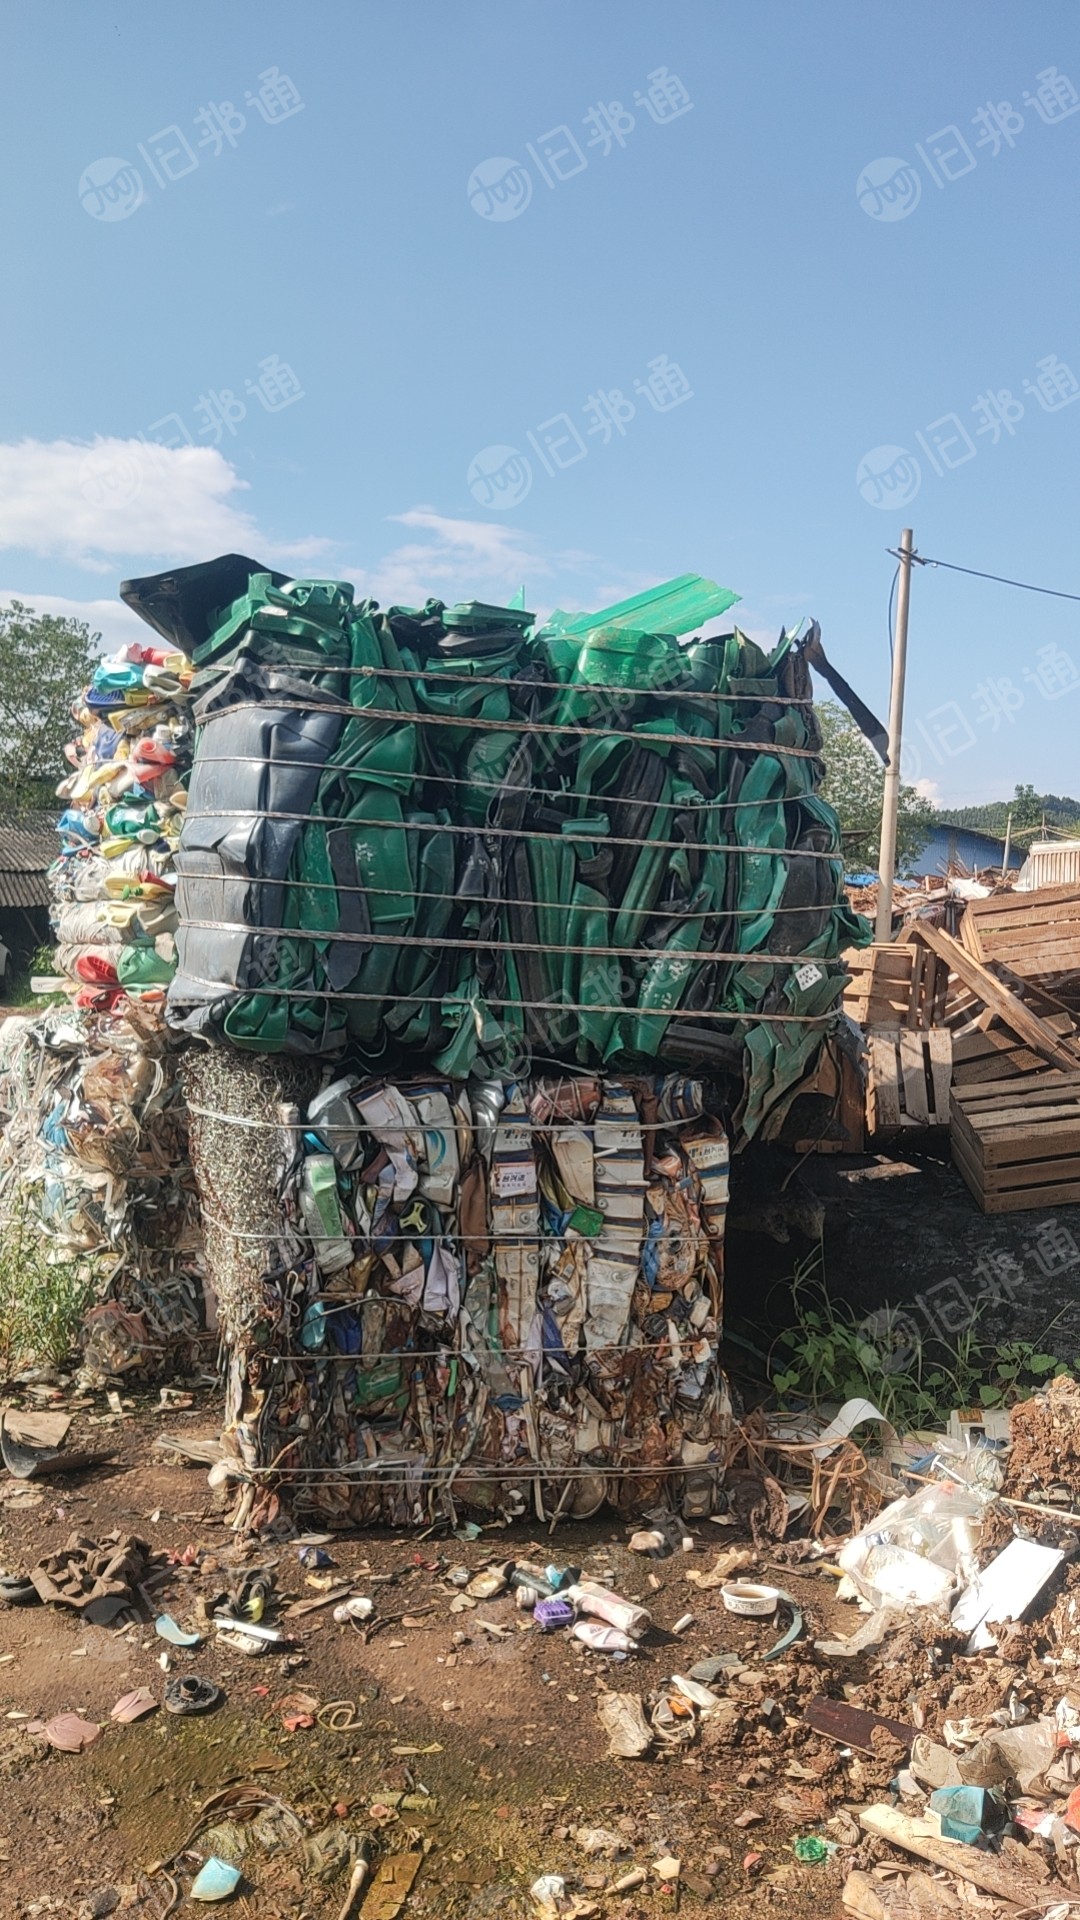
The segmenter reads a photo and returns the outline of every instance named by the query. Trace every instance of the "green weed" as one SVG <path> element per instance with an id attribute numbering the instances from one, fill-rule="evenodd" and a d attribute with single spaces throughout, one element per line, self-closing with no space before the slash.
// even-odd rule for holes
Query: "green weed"
<path id="1" fill-rule="evenodd" d="M 820 1248 L 798 1265 L 789 1284 L 794 1305 L 795 1321 L 777 1336 L 769 1359 L 770 1380 L 781 1404 L 838 1402 L 860 1397 L 873 1401 L 897 1430 L 943 1425 L 952 1409 L 1007 1407 L 1031 1395 L 1049 1377 L 1073 1370 L 1038 1343 L 1017 1340 L 1004 1345 L 977 1337 L 981 1307 L 976 1301 L 970 1326 L 952 1338 L 923 1340 L 910 1314 L 902 1307 L 886 1308 L 868 1318 L 831 1296 L 824 1277 Z"/>
<path id="2" fill-rule="evenodd" d="M 64 1361 L 76 1352 L 82 1317 L 95 1298 L 95 1278 L 86 1263 L 51 1258 L 49 1243 L 30 1219 L 24 1215 L 0 1222 L 0 1376 L 7 1376 L 27 1365 L 54 1365 Z"/>

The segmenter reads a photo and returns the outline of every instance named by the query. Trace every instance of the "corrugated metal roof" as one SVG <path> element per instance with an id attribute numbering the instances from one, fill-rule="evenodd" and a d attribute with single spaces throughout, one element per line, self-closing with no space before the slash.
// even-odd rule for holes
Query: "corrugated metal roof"
<path id="1" fill-rule="evenodd" d="M 49 905 L 49 891 L 45 874 L 59 850 L 53 816 L 37 813 L 0 819 L 0 906 L 32 908 Z"/>
<path id="2" fill-rule="evenodd" d="M 1032 842 L 1027 858 L 1015 884 L 1017 890 L 1027 892 L 1047 887 L 1080 884 L 1080 840 Z"/>

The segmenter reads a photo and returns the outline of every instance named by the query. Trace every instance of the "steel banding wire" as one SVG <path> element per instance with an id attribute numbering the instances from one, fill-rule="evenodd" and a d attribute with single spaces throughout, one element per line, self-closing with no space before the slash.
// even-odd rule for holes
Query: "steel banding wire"
<path id="1" fill-rule="evenodd" d="M 572 724 L 559 725 L 522 719 L 504 721 L 470 716 L 464 718 L 366 706 L 354 706 L 344 702 L 303 702 L 269 697 L 264 701 L 238 701 L 210 712 L 196 723 L 201 726 L 246 710 L 263 714 L 293 711 L 386 720 L 401 725 L 451 726 L 460 731 L 509 732 L 516 735 L 571 735 L 593 740 L 610 736 L 632 745 L 668 744 L 770 754 L 779 758 L 799 758 L 821 761 L 821 751 L 745 740 L 742 736 L 718 737 L 647 732 L 621 727 L 594 727 Z"/>
<path id="2" fill-rule="evenodd" d="M 783 858 L 826 860 L 842 866 L 842 850 L 822 851 L 692 840 L 668 840 L 621 836 L 598 832 L 565 833 L 527 827 L 476 826 L 405 819 L 391 820 L 366 818 L 352 823 L 355 827 L 463 835 L 473 838 L 499 837 L 554 842 L 565 845 L 584 844 L 594 847 L 622 846 L 705 854 L 765 855 L 777 861 Z M 281 820 L 299 824 L 318 824 L 342 828 L 350 824 L 347 816 L 254 808 L 185 809 L 184 820 L 252 821 Z M 303 880 L 286 877 L 285 884 L 303 885 Z M 243 875 L 245 881 L 259 881 L 259 876 Z M 259 883 L 279 886 L 283 882 L 274 880 Z M 568 821 L 568 825 L 587 825 L 581 821 Z"/>
<path id="3" fill-rule="evenodd" d="M 360 894 L 400 899 L 449 900 L 463 906 L 514 906 L 526 904 L 521 898 L 488 894 L 478 897 L 452 892 L 390 887 L 363 883 L 351 884 L 303 879 L 260 882 L 245 874 L 244 879 L 254 885 L 294 885 L 307 891 L 330 891 L 340 894 Z M 703 918 L 720 919 L 761 917 L 762 908 L 731 908 L 691 909 L 667 908 L 655 905 L 642 907 L 613 905 L 602 910 L 620 917 L 654 917 L 662 920 Z M 805 912 L 827 917 L 839 902 L 825 905 L 794 905 L 777 909 L 785 915 Z M 236 885 L 238 876 L 226 872 L 198 874 L 199 884 L 214 882 L 224 885 Z M 583 909 L 572 902 L 554 901 L 544 904 L 544 912 L 580 913 Z M 701 843 L 685 843 L 698 851 L 721 851 Z M 642 955 L 651 950 L 642 948 L 633 950 Z"/>
<path id="4" fill-rule="evenodd" d="M 566 802 L 606 804 L 627 804 L 620 796 L 580 794 L 572 788 L 551 789 L 529 782 L 517 789 L 509 787 L 506 780 L 489 782 L 434 770 L 419 769 L 405 777 L 411 785 L 466 787 L 478 792 L 543 798 Z M 720 800 L 699 796 L 692 800 L 662 800 L 655 803 L 656 807 L 672 808 L 697 814 L 728 809 L 772 807 L 799 803 L 810 789 L 772 798 Z M 351 780 L 364 771 L 336 761 L 302 761 L 260 754 L 257 763 L 261 767 L 283 767 L 304 772 L 327 771 L 344 774 Z M 235 764 L 236 755 L 199 753 L 196 758 L 199 768 L 211 764 Z"/>
<path id="5" fill-rule="evenodd" d="M 580 945 L 529 942 L 521 940 L 459 939 L 440 934 L 436 937 L 439 949 L 453 949 L 484 954 L 494 952 L 529 952 L 601 957 L 626 957 L 646 961 L 656 960 L 764 964 L 781 967 L 804 963 L 817 964 L 822 956 L 810 954 L 777 955 L 764 950 L 750 953 L 693 949 L 656 949 L 645 947 L 612 947 L 598 944 Z M 397 934 L 353 933 L 324 929 L 274 927 L 261 924 L 255 930 L 246 922 L 184 918 L 183 926 L 203 930 L 253 932 L 264 936 L 294 940 L 423 948 L 430 952 L 433 942 L 430 936 Z M 695 917 L 703 920 L 723 917 L 718 911 L 701 910 Z"/>
<path id="6" fill-rule="evenodd" d="M 682 686 L 678 680 L 665 681 L 651 687 L 624 687 L 588 682 L 543 681 L 526 678 L 445 673 L 422 666 L 417 669 L 380 667 L 373 666 L 312 668 L 309 662 L 292 666 L 294 671 L 339 672 L 373 678 L 406 679 L 412 683 L 429 682 L 436 687 L 447 684 L 486 685 L 526 694 L 535 689 L 555 691 L 574 697 L 587 697 L 597 694 L 611 694 L 620 698 L 641 697 L 667 697 L 794 706 L 811 707 L 815 704 L 812 695 L 804 697 L 765 693 L 729 693 L 714 689 L 701 690 Z M 687 663 L 687 670 L 692 670 L 692 663 Z"/>
<path id="7" fill-rule="evenodd" d="M 275 1131 L 351 1136 L 354 1132 L 371 1132 L 370 1124 L 359 1115 L 355 1128 L 336 1123 L 280 1121 L 228 1114 L 218 1110 L 210 1110 L 185 1103 L 187 1113 L 237 1126 Z M 477 1131 L 480 1123 L 469 1124 L 454 1122 L 427 1127 L 419 1120 L 394 1129 L 377 1122 L 379 1133 L 405 1139 L 411 1133 L 452 1131 L 468 1135 Z M 636 1122 L 640 1132 L 667 1131 L 683 1126 L 697 1125 L 702 1119 L 716 1117 L 700 1113 L 672 1121 Z M 525 1127 L 544 1133 L 556 1131 L 556 1127 L 549 1122 L 512 1114 L 507 1120 L 501 1116 L 492 1124 Z M 573 1126 L 591 1126 L 595 1123 L 580 1115 L 570 1120 L 565 1116 L 558 1117 Z M 395 1078 L 393 1085 L 407 1096 L 408 1079 Z M 579 1078 L 595 1078 L 587 1069 L 573 1069 Z M 416 1090 L 429 1089 L 433 1081 L 429 1078 L 419 1083 Z M 640 1080 L 640 1075 L 628 1076 Z"/>
<path id="8" fill-rule="evenodd" d="M 493 1228 L 488 1233 L 466 1234 L 447 1227 L 436 1231 L 417 1227 L 414 1240 L 412 1229 L 401 1229 L 386 1238 L 392 1241 L 408 1241 L 414 1244 L 426 1238 L 446 1243 L 487 1244 L 496 1241 L 501 1245 L 558 1247 L 563 1237 L 558 1231 L 534 1233 Z M 268 1222 L 263 1229 L 237 1229 L 204 1210 L 203 1217 L 229 1238 L 261 1241 L 283 1235 L 281 1218 Z M 708 1252 L 709 1238 L 704 1226 L 699 1234 L 665 1234 L 658 1244 L 665 1247 L 688 1244 Z M 647 1229 L 627 1226 L 616 1222 L 604 1224 L 608 1230 L 647 1244 Z M 401 1296 L 365 1294 L 348 1297 L 351 1302 L 377 1299 L 400 1305 Z M 493 1198 L 493 1207 L 515 1205 L 523 1207 L 532 1203 L 514 1195 L 513 1200 Z M 342 1238 L 363 1241 L 363 1253 L 374 1252 L 367 1235 L 343 1233 Z M 303 1227 L 290 1228 L 287 1222 L 285 1232 L 297 1239 L 314 1239 Z M 589 1236 L 576 1234 L 574 1244 L 590 1245 Z M 318 1235 L 316 1240 L 336 1239 L 334 1235 Z M 726 1212 L 728 1202 L 716 1203 Z M 384 1238 L 381 1228 L 378 1238 Z"/>
<path id="9" fill-rule="evenodd" d="M 768 1024 L 821 1026 L 835 1021 L 835 1009 L 819 1015 L 769 1014 L 751 1010 L 693 1009 L 688 1012 L 677 1008 L 646 1009 L 640 1016 L 669 1022 L 680 1018 L 721 1020 L 752 1025 Z M 292 998 L 385 1003 L 388 994 L 311 988 L 284 988 L 268 984 L 236 986 L 215 981 L 196 974 L 185 974 L 184 978 L 192 984 L 215 989 L 222 998 L 255 994 Z M 549 1011 L 629 1014 L 636 1018 L 641 1011 L 631 1004 L 609 1005 L 561 1001 L 557 1003 L 508 998 L 495 998 L 484 994 L 485 1006 Z M 410 993 L 404 996 L 408 1005 L 445 1005 L 452 995 L 423 995 Z M 740 960 L 753 962 L 753 956 L 741 955 Z M 463 999 L 459 1002 L 463 1009 L 469 1004 Z"/>
<path id="10" fill-rule="evenodd" d="M 377 1478 L 381 1485 L 411 1486 L 457 1479 L 505 1481 L 524 1476 L 556 1482 L 603 1477 L 640 1477 L 659 1478 L 719 1469 L 721 1461 L 659 1463 L 639 1466 L 610 1461 L 577 1468 L 562 1467 L 529 1458 L 503 1462 L 458 1460 L 445 1465 L 407 1467 L 400 1455 L 383 1465 L 377 1460 L 348 1460 L 335 1467 L 249 1466 L 236 1462 L 238 1479 L 245 1480 L 269 1476 L 284 1480 L 301 1480 L 310 1485 L 338 1485 L 343 1480 L 366 1477 Z M 283 1452 L 300 1442 L 286 1442 Z M 710 1444 L 720 1447 L 724 1444 L 719 1440 Z"/>

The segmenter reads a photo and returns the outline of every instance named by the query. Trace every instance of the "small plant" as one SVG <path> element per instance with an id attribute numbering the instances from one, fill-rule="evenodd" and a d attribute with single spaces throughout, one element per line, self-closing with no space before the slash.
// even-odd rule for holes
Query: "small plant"
<path id="1" fill-rule="evenodd" d="M 24 1366 L 62 1363 L 76 1350 L 82 1318 L 95 1297 L 94 1277 L 86 1264 L 50 1258 L 50 1244 L 25 1211 L 0 1223 L 0 1375 L 7 1376 Z"/>
<path id="2" fill-rule="evenodd" d="M 1029 1376 L 1036 1385 L 1047 1379 L 1072 1371 L 1067 1365 L 1053 1354 L 1039 1351 L 1034 1342 L 1014 1341 L 999 1346 L 988 1379 L 978 1386 L 979 1403 L 985 1408 L 1006 1407 L 1029 1396 L 1034 1389 L 1024 1377 Z"/>
<path id="3" fill-rule="evenodd" d="M 979 1304 L 975 1304 L 970 1325 L 950 1341 L 939 1336 L 925 1342 L 911 1316 L 901 1307 L 886 1308 L 867 1317 L 830 1294 L 822 1270 L 820 1248 L 798 1265 L 790 1283 L 796 1320 L 777 1336 L 770 1358 L 770 1379 L 781 1404 L 839 1402 L 854 1398 L 869 1398 L 897 1430 L 943 1425 L 952 1409 L 972 1407 L 1007 1407 L 1032 1394 L 1045 1379 L 1070 1370 L 1063 1361 L 1034 1342 L 1014 1341 L 1003 1345 L 978 1338 Z"/>

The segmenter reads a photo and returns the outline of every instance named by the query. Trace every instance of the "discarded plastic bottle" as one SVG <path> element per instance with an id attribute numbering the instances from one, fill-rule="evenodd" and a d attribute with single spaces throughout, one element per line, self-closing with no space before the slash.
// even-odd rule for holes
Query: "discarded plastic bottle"
<path id="1" fill-rule="evenodd" d="M 651 1616 L 647 1610 L 590 1581 L 580 1581 L 564 1590 L 564 1597 L 572 1602 L 580 1612 L 597 1617 L 636 1641 L 651 1623 Z"/>
<path id="2" fill-rule="evenodd" d="M 549 1597 L 556 1589 L 545 1571 L 529 1563 L 517 1562 L 509 1576 L 509 1586 L 515 1590 L 525 1588 L 533 1591 L 539 1597 Z"/>
<path id="3" fill-rule="evenodd" d="M 598 1620 L 578 1620 L 572 1628 L 573 1635 L 585 1645 L 596 1651 L 615 1653 L 637 1652 L 636 1642 L 627 1634 Z"/>

